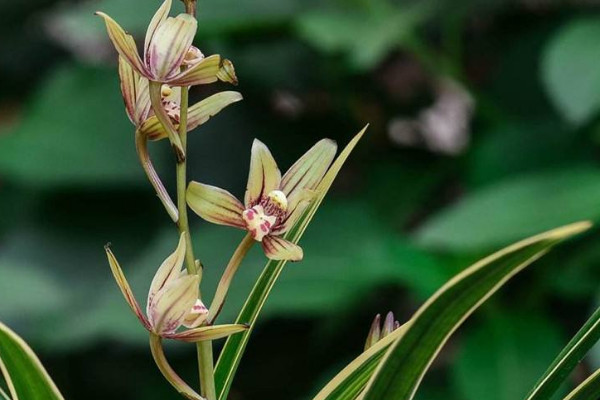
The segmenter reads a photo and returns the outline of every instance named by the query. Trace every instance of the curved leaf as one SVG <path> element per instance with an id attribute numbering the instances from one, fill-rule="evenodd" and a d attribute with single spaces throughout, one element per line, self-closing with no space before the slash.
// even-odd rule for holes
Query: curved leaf
<path id="1" fill-rule="evenodd" d="M 564 400 L 597 400 L 600 396 L 600 369 L 599 369 L 569 394 Z"/>
<path id="2" fill-rule="evenodd" d="M 312 400 L 353 400 L 362 390 L 380 362 L 389 346 L 401 337 L 409 325 L 405 324 L 375 344 L 356 358 L 334 377 Z"/>
<path id="3" fill-rule="evenodd" d="M 30 347 L 15 333 L 2 323 L 0 323 L 0 370 L 6 381 L 12 400 L 65 400 L 62 396 L 37 357 Z"/>
<path id="4" fill-rule="evenodd" d="M 506 248 L 478 262 L 453 278 L 428 300 L 414 315 L 406 332 L 388 351 L 365 389 L 364 400 L 377 400 L 412 399 L 425 373 L 452 333 L 486 300 L 514 275 L 542 256 L 554 245 L 574 235 L 589 229 L 590 222 L 582 222 L 562 227 L 524 240 Z"/>
<path id="5" fill-rule="evenodd" d="M 226 400 L 235 374 L 259 314 L 287 261 L 269 261 L 266 265 L 241 311 L 235 323 L 249 324 L 250 329 L 238 335 L 228 338 L 218 360 L 215 371 L 215 381 L 219 400 Z M 319 185 L 316 190 L 317 196 L 297 222 L 285 235 L 285 239 L 298 243 L 306 228 L 313 217 L 332 184 L 339 171 L 367 128 L 366 126 L 353 138 L 336 159 Z"/>
<path id="6" fill-rule="evenodd" d="M 559 354 L 528 395 L 526 400 L 546 400 L 551 398 L 570 373 L 577 365 L 600 338 L 600 307 L 596 311 Z"/>

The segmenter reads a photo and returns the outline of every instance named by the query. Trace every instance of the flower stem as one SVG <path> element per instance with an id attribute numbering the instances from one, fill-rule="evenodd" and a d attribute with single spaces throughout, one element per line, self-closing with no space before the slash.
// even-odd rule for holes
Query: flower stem
<path id="1" fill-rule="evenodd" d="M 161 92 L 162 84 L 159 82 L 155 82 L 149 81 L 149 91 L 152 108 L 155 114 L 167 133 L 175 152 L 178 162 L 185 160 L 185 151 L 175 128 L 162 104 L 162 97 Z"/>
<path id="2" fill-rule="evenodd" d="M 219 283 L 214 297 L 209 310 L 208 319 L 208 323 L 211 324 L 215 321 L 223 306 L 231 283 L 242 261 L 245 257 L 252 246 L 255 242 L 251 234 L 248 233 L 240 243 L 231 258 L 223 274 Z"/>
<path id="3" fill-rule="evenodd" d="M 189 226 L 186 198 L 187 178 L 187 164 L 185 159 L 178 161 L 176 167 L 177 195 L 177 205 L 179 216 L 177 223 L 178 227 L 180 233 L 185 233 L 186 247 L 185 263 L 187 269 L 190 274 L 198 274 L 202 279 L 202 268 L 196 268 L 195 259 Z M 183 86 L 181 89 L 180 114 L 180 120 L 178 136 L 181 142 L 184 153 L 187 149 L 187 123 L 189 99 L 189 89 Z"/>
<path id="4" fill-rule="evenodd" d="M 149 156 L 147 142 L 147 137 L 136 130 L 135 139 L 136 148 L 140 162 L 148 178 L 155 190 L 158 196 L 173 222 L 178 222 L 178 210 L 167 191 L 163 185 L 155 169 Z"/>
<path id="5" fill-rule="evenodd" d="M 181 394 L 185 397 L 192 400 L 205 400 L 189 386 L 185 382 L 173 369 L 167 361 L 162 344 L 162 339 L 157 335 L 153 333 L 150 333 L 150 346 L 152 355 L 157 366 L 167 381 Z"/>
<path id="6" fill-rule="evenodd" d="M 185 232 L 186 246 L 186 267 L 190 273 L 197 273 L 202 279 L 202 268 L 196 268 L 195 260 L 188 219 L 186 196 L 186 189 L 187 183 L 186 172 L 187 164 L 185 159 L 177 162 L 177 194 L 179 215 L 178 226 L 180 232 Z M 214 378 L 214 366 L 212 345 L 212 341 L 203 341 L 197 343 L 197 352 L 200 382 L 202 395 L 208 400 L 217 400 Z M 179 135 L 184 151 L 187 149 L 187 120 L 189 101 L 189 89 L 182 86 L 181 90 Z"/>

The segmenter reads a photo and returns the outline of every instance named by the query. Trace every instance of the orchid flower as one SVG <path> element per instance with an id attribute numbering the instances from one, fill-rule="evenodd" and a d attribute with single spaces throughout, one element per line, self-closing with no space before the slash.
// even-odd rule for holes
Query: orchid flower
<path id="1" fill-rule="evenodd" d="M 210 83 L 220 80 L 226 82 L 236 84 L 237 80 L 233 66 L 229 60 L 223 59 L 218 54 L 206 57 L 196 48 L 192 44 L 197 28 L 197 20 L 189 14 L 180 14 L 175 17 L 167 17 L 172 5 L 172 0 L 165 0 L 152 19 L 146 33 L 143 56 L 138 53 L 135 41 L 131 35 L 127 34 L 119 24 L 106 14 L 102 12 L 95 13 L 104 19 L 109 36 L 118 53 L 137 73 L 151 81 L 156 82 L 167 83 L 173 86 L 191 86 Z"/>
<path id="2" fill-rule="evenodd" d="M 150 98 L 148 79 L 139 75 L 121 55 L 119 61 L 119 68 L 120 84 L 127 114 L 129 118 L 139 132 L 150 140 L 158 140 L 168 137 L 167 132 L 152 110 Z M 188 111 L 187 130 L 191 131 L 232 103 L 242 100 L 242 96 L 239 92 L 231 91 L 224 91 L 210 96 L 203 100 L 189 107 Z M 180 110 L 181 88 L 163 84 L 161 92 L 163 107 L 177 130 L 180 120 Z"/>
<path id="3" fill-rule="evenodd" d="M 246 325 L 236 324 L 213 326 L 201 326 L 206 320 L 208 311 L 199 298 L 199 276 L 188 274 L 186 270 L 182 268 L 185 255 L 185 240 L 182 234 L 177 248 L 162 264 L 158 269 L 152 281 L 148 296 L 146 314 L 143 313 L 130 287 L 116 258 L 108 246 L 105 248 L 113 275 L 127 302 L 144 327 L 150 332 L 160 337 L 188 342 L 196 342 L 206 340 L 213 340 L 246 330 Z M 178 332 L 181 326 L 191 329 Z"/>
<path id="4" fill-rule="evenodd" d="M 191 209 L 206 221 L 247 230 L 255 241 L 260 242 L 267 257 L 274 260 L 288 260 L 297 261 L 303 259 L 303 251 L 299 246 L 281 237 L 295 224 L 313 198 L 314 191 L 331 165 L 337 149 L 336 143 L 328 139 L 322 139 L 305 154 L 282 176 L 270 151 L 261 141 L 255 139 L 252 147 L 249 177 L 243 205 L 239 200 L 226 190 L 197 182 L 190 182 L 187 193 L 187 202 Z"/>

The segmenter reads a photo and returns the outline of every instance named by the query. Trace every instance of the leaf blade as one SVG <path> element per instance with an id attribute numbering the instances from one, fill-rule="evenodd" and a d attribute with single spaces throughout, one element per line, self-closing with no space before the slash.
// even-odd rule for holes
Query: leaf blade
<path id="1" fill-rule="evenodd" d="M 15 333 L 4 324 L 0 323 L 0 370 L 7 382 L 9 391 L 14 400 L 22 399 L 31 400 L 64 400 L 58 389 L 31 348 Z"/>
<path id="2" fill-rule="evenodd" d="M 590 318 L 586 322 L 582 328 L 578 331 L 567 345 L 559 354 L 527 396 L 527 400 L 544 400 L 550 398 L 556 391 L 571 372 L 600 338 L 600 308 L 598 308 Z"/>
<path id="3" fill-rule="evenodd" d="M 597 400 L 600 395 L 600 369 L 599 369 L 581 384 L 570 393 L 564 400 Z"/>
<path id="4" fill-rule="evenodd" d="M 457 275 L 436 292 L 415 314 L 407 331 L 388 351 L 365 390 L 363 400 L 388 399 L 412 399 L 425 373 L 449 337 L 462 323 L 469 316 L 507 281 L 518 272 L 545 254 L 554 245 L 574 235 L 589 229 L 591 223 L 581 222 L 562 227 L 521 241 L 487 257 Z"/>

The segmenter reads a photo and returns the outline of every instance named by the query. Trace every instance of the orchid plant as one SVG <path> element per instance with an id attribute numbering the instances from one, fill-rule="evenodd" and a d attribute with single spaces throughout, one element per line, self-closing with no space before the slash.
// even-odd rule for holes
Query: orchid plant
<path id="1" fill-rule="evenodd" d="M 225 301 L 230 284 L 252 244 L 260 242 L 267 258 L 272 260 L 299 261 L 303 258 L 302 247 L 284 237 L 319 199 L 319 189 L 335 158 L 337 147 L 333 141 L 326 139 L 320 141 L 296 162 L 283 176 L 267 146 L 256 139 L 252 147 L 249 178 L 243 204 L 227 191 L 210 185 L 187 181 L 187 133 L 203 124 L 227 106 L 242 99 L 241 93 L 231 91 L 217 93 L 193 105 L 189 106 L 188 93 L 190 87 L 221 81 L 237 85 L 237 77 L 232 62 L 217 55 L 206 56 L 192 44 L 196 32 L 195 1 L 185 1 L 186 13 L 168 17 L 173 1 L 165 0 L 149 23 L 144 44 L 143 54 L 139 54 L 134 40 L 114 19 L 102 12 L 96 12 L 105 22 L 108 34 L 118 55 L 119 74 L 126 113 L 135 128 L 136 147 L 142 167 L 169 215 L 178 227 L 180 239 L 176 249 L 158 269 L 150 287 L 145 315 L 141 309 L 112 250 L 107 246 L 106 251 L 112 272 L 129 306 L 150 335 L 151 349 L 158 367 L 165 377 L 180 393 L 191 399 L 217 399 L 213 365 L 212 340 L 250 330 L 250 325 L 243 322 L 215 325 L 215 321 Z M 202 263 L 194 256 L 187 212 L 188 206 L 206 221 L 248 231 L 225 268 L 210 308 L 206 307 L 200 294 Z M 201 390 L 199 394 L 180 378 L 166 361 L 161 342 L 164 338 L 197 343 Z M 173 201 L 153 166 L 148 150 L 148 141 L 157 141 L 168 137 L 174 150 L 177 162 L 177 200 Z"/>
<path id="2" fill-rule="evenodd" d="M 243 202 L 224 189 L 187 179 L 187 134 L 230 105 L 243 99 L 240 93 L 232 91 L 218 93 L 189 106 L 189 87 L 220 81 L 237 85 L 237 79 L 232 62 L 217 55 L 205 56 L 193 43 L 197 28 L 195 0 L 183 0 L 187 12 L 169 18 L 172 0 L 165 0 L 152 19 L 147 30 L 143 54 L 138 53 L 134 39 L 109 16 L 99 11 L 118 56 L 119 73 L 126 114 L 134 125 L 136 149 L 143 169 L 172 221 L 176 224 L 179 239 L 175 249 L 156 270 L 150 286 L 144 312 L 135 296 L 115 255 L 108 244 L 105 249 L 111 271 L 128 305 L 149 336 L 150 350 L 158 368 L 168 383 L 185 398 L 196 400 L 226 400 L 239 364 L 263 305 L 288 261 L 300 262 L 305 254 L 298 243 L 340 170 L 367 128 L 355 136 L 336 158 L 337 145 L 329 139 L 319 141 L 295 162 L 283 175 L 267 146 L 257 139 L 253 143 L 247 184 Z M 497 252 L 467 268 L 444 285 L 402 325 L 390 311 L 384 319 L 377 315 L 369 330 L 363 352 L 345 367 L 319 391 L 313 400 L 412 400 L 425 373 L 450 336 L 475 310 L 510 278 L 562 241 L 589 229 L 590 223 L 583 221 L 552 230 L 524 240 Z M 31 348 L 9 328 L 0 323 L 0 371 L 7 381 L 8 394 L 0 387 L 0 399 L 64 400 Z M 202 294 L 203 265 L 195 255 L 188 219 L 188 207 L 207 222 L 243 230 L 245 235 L 224 268 L 210 305 Z M 600 313 L 599 309 L 568 344 L 524 400 L 551 400 L 565 378 L 600 337 Z M 235 321 L 216 323 L 234 278 L 249 250 L 258 241 L 268 261 Z M 169 363 L 163 347 L 163 339 L 197 344 L 200 391 L 184 380 Z M 176 197 L 174 202 L 153 166 L 148 150 L 148 141 L 158 141 L 168 137 L 176 159 Z M 574 389 L 564 400 L 591 400 L 600 398 L 600 369 Z M 221 338 L 227 339 L 215 365 L 212 342 Z"/>

